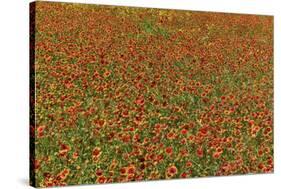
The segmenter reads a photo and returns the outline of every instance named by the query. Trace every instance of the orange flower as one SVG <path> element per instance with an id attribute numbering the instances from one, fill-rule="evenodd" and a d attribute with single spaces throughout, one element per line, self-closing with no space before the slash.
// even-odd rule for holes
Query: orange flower
<path id="1" fill-rule="evenodd" d="M 144 104 L 144 97 L 143 96 L 139 96 L 135 101 L 136 104 L 140 106 Z"/>
<path id="2" fill-rule="evenodd" d="M 58 176 L 58 180 L 62 181 L 66 179 L 70 172 L 70 170 L 69 169 L 65 169 L 59 173 Z"/>
<path id="3" fill-rule="evenodd" d="M 95 147 L 92 152 L 92 157 L 94 161 L 97 161 L 100 156 L 102 152 L 101 153 L 101 148 L 97 147 Z"/>
<path id="4" fill-rule="evenodd" d="M 110 71 L 106 70 L 103 75 L 104 77 L 108 77 L 111 73 Z"/>
<path id="5" fill-rule="evenodd" d="M 127 170 L 129 176 L 130 175 L 134 175 L 136 170 L 136 169 L 134 165 L 130 165 Z"/>
<path id="6" fill-rule="evenodd" d="M 101 184 L 106 183 L 107 179 L 105 176 L 101 176 L 96 179 L 96 183 L 97 183 Z"/>
<path id="7" fill-rule="evenodd" d="M 173 166 L 168 167 L 166 171 L 166 177 L 170 178 L 176 175 L 178 171 L 176 166 L 172 165 Z"/>
<path id="8" fill-rule="evenodd" d="M 188 168 L 192 166 L 192 162 L 191 161 L 187 161 L 186 163 L 186 167 L 188 167 Z"/>
<path id="9" fill-rule="evenodd" d="M 74 152 L 72 157 L 74 157 L 72 158 L 76 160 L 79 156 L 78 152 Z"/>
<path id="10" fill-rule="evenodd" d="M 61 149 L 59 152 L 59 155 L 62 157 L 66 157 L 67 153 L 71 150 L 70 146 L 69 146 L 65 144 L 62 144 L 60 145 Z"/>
<path id="11" fill-rule="evenodd" d="M 171 140 L 176 138 L 176 136 L 174 132 L 169 132 L 167 135 L 167 139 Z"/>

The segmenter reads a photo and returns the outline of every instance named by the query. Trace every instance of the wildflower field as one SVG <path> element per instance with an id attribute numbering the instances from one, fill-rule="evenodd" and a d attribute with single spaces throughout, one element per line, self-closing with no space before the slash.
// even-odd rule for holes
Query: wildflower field
<path id="1" fill-rule="evenodd" d="M 31 37 L 34 43 L 31 47 L 34 63 L 31 67 L 31 106 L 31 124 L 30 128 L 31 150 L 31 185 L 40 187 L 152 180 L 273 172 L 273 16 L 248 15 L 141 8 L 81 4 L 40 2 L 32 3 L 32 21 Z"/>

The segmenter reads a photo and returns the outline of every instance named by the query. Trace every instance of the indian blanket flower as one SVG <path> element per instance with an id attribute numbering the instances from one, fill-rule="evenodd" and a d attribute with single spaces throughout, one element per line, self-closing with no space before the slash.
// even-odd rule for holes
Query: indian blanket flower
<path id="1" fill-rule="evenodd" d="M 47 2 L 34 2 L 32 11 L 31 50 L 34 59 L 31 68 L 31 119 L 30 128 L 31 148 L 32 185 L 39 187 L 63 186 L 71 184 L 101 184 L 105 183 L 208 176 L 217 176 L 253 173 L 269 173 L 274 171 L 273 124 L 273 71 L 273 16 L 212 13 L 157 9 Z"/>

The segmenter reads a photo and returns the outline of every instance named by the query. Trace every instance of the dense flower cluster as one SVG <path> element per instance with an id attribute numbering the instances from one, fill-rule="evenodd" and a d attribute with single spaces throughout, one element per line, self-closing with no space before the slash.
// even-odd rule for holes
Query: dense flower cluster
<path id="1" fill-rule="evenodd" d="M 273 20 L 270 16 L 246 15 L 121 7 L 43 2 L 36 2 L 35 80 L 36 94 L 35 109 L 36 118 L 35 139 L 35 165 L 36 185 L 40 187 L 79 184 L 121 182 L 163 179 L 229 175 L 251 173 L 267 173 L 273 171 Z"/>

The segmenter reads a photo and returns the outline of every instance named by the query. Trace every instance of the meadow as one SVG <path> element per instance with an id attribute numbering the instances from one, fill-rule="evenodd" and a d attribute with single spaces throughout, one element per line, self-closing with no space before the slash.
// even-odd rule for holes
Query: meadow
<path id="1" fill-rule="evenodd" d="M 269 16 L 156 9 L 62 3 L 36 2 L 35 9 L 34 84 L 34 102 L 35 124 L 30 126 L 34 150 L 32 161 L 33 185 L 39 187 L 60 186 L 82 184 L 95 184 L 166 179 L 265 173 L 273 173 L 273 17 Z"/>

